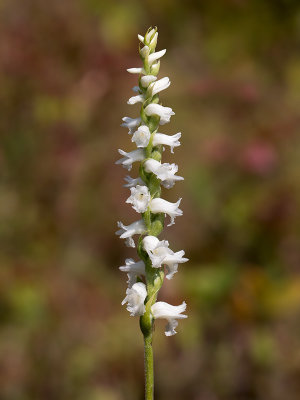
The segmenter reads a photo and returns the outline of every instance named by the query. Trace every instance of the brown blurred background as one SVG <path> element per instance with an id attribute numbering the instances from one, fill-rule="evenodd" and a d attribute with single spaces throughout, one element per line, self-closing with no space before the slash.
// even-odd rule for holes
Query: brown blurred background
<path id="1" fill-rule="evenodd" d="M 172 107 L 177 114 L 160 132 L 171 134 L 182 131 L 182 146 L 172 155 L 166 150 L 163 161 L 178 163 L 185 180 L 163 195 L 172 202 L 183 196 L 184 216 L 162 234 L 174 250 L 185 249 L 190 262 L 181 266 L 174 279 L 164 284 L 160 299 L 175 304 L 187 300 L 189 319 L 180 322 L 177 335 L 171 338 L 163 336 L 164 322 L 156 324 L 155 340 L 156 400 L 298 400 L 300 395 L 300 220 L 299 117 L 300 95 L 300 4 L 298 0 L 145 1 L 59 0 L 0 0 L 0 7 L 0 266 L 0 400 L 137 400 L 143 398 L 143 345 L 137 318 L 132 318 L 120 304 L 125 295 L 126 275 L 117 269 L 128 255 L 136 259 L 135 250 L 129 249 L 114 235 L 117 219 L 127 224 L 138 217 L 125 202 L 129 190 L 122 187 L 126 171 L 113 163 L 118 159 L 117 148 L 131 151 L 134 147 L 125 129 L 120 127 L 122 116 L 137 116 L 138 107 L 125 104 L 138 77 L 127 74 L 126 68 L 139 66 L 137 33 L 143 34 L 151 24 L 159 29 L 159 49 L 168 48 L 163 58 L 160 76 L 169 76 L 173 85 L 160 96 L 164 105 Z"/>

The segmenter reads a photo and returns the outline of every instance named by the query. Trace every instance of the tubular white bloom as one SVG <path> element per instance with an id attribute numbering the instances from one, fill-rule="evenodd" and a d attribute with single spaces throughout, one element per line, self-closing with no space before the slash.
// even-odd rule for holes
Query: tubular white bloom
<path id="1" fill-rule="evenodd" d="M 146 75 L 142 77 L 141 77 L 140 81 L 142 86 L 143 87 L 145 88 L 149 86 L 149 84 L 155 81 L 156 81 L 157 77 L 153 75 Z"/>
<path id="2" fill-rule="evenodd" d="M 150 65 L 154 63 L 153 62 L 157 60 L 163 56 L 166 52 L 166 49 L 163 49 L 163 50 L 156 52 L 153 53 L 149 55 L 148 60 L 148 61 Z"/>
<path id="3" fill-rule="evenodd" d="M 149 42 L 151 38 L 151 36 L 155 33 L 155 29 L 154 28 L 152 29 L 147 33 L 146 34 L 144 40 L 147 42 Z"/>
<path id="4" fill-rule="evenodd" d="M 128 175 L 123 179 L 128 183 L 122 186 L 129 188 L 133 187 L 137 185 L 144 185 L 144 183 L 142 179 L 140 177 L 136 178 L 132 178 Z"/>
<path id="5" fill-rule="evenodd" d="M 178 264 L 187 262 L 189 260 L 183 257 L 185 253 L 183 250 L 175 253 L 170 249 L 168 241 L 159 241 L 158 237 L 152 236 L 146 236 L 143 240 L 143 246 L 150 258 L 154 268 L 159 268 L 163 265 L 166 265 L 166 278 L 170 280 L 178 270 Z"/>
<path id="6" fill-rule="evenodd" d="M 173 135 L 168 135 L 160 133 L 155 133 L 154 137 L 152 142 L 154 146 L 161 145 L 166 145 L 170 146 L 171 150 L 171 153 L 174 153 L 174 147 L 176 147 L 180 146 L 180 144 L 179 140 L 181 136 L 181 132 L 180 132 Z"/>
<path id="7" fill-rule="evenodd" d="M 165 302 L 156 302 L 151 308 L 152 315 L 155 319 L 162 318 L 167 319 L 168 323 L 166 326 L 165 335 L 167 336 L 171 336 L 177 333 L 175 329 L 178 325 L 177 319 L 182 319 L 187 318 L 188 315 L 180 314 L 186 310 L 186 303 L 184 302 L 178 306 L 174 306 L 169 304 Z"/>
<path id="8" fill-rule="evenodd" d="M 166 267 L 167 271 L 166 276 L 167 279 L 172 279 L 174 275 L 178 270 L 178 264 L 187 262 L 189 259 L 183 257 L 185 253 L 182 249 L 181 251 L 174 253 L 172 250 L 172 254 L 169 254 L 164 258 L 163 263 Z"/>
<path id="9" fill-rule="evenodd" d="M 151 135 L 149 128 L 145 125 L 141 125 L 138 129 L 139 130 L 135 131 L 132 137 L 132 142 L 135 142 L 138 148 L 144 148 L 148 145 Z"/>
<path id="10" fill-rule="evenodd" d="M 156 268 L 160 268 L 166 256 L 173 253 L 169 248 L 169 242 L 165 240 L 161 241 L 156 237 L 150 235 L 143 238 L 143 246 L 146 252 L 147 252 L 152 263 L 152 267 Z"/>
<path id="11" fill-rule="evenodd" d="M 178 170 L 178 166 L 175 164 L 164 163 L 162 164 L 158 161 L 153 159 L 149 159 L 145 161 L 144 165 L 146 172 L 151 172 L 155 174 L 162 182 L 163 186 L 169 189 L 170 188 L 174 185 L 176 180 L 177 181 L 184 180 L 184 178 L 180 176 L 176 176 L 175 174 Z"/>
<path id="12" fill-rule="evenodd" d="M 136 118 L 124 117 L 122 119 L 124 122 L 120 125 L 123 127 L 125 127 L 129 129 L 129 134 L 130 134 L 139 126 L 141 122 L 141 118 L 140 117 Z"/>
<path id="13" fill-rule="evenodd" d="M 128 287 L 131 288 L 136 281 L 137 280 L 137 276 L 141 275 L 145 276 L 145 265 L 143 261 L 142 260 L 137 262 L 136 262 L 131 258 L 129 258 L 125 260 L 125 266 L 120 266 L 119 269 L 123 272 L 127 272 L 128 279 L 127 284 L 128 282 Z"/>
<path id="14" fill-rule="evenodd" d="M 137 185 L 136 187 L 133 187 L 129 190 L 131 191 L 131 195 L 126 201 L 126 203 L 130 203 L 135 211 L 139 213 L 144 213 L 147 209 L 151 198 L 150 193 L 148 187 L 144 185 L 144 186 Z"/>
<path id="15" fill-rule="evenodd" d="M 154 104 L 150 103 L 145 109 L 145 114 L 148 116 L 156 115 L 160 117 L 160 125 L 163 125 L 169 122 L 172 115 L 176 115 L 175 114 L 172 109 L 173 108 L 167 107 L 165 107 L 158 104 Z"/>
<path id="16" fill-rule="evenodd" d="M 126 291 L 126 295 L 127 295 L 124 299 L 121 304 L 123 305 L 127 302 L 127 309 L 130 313 L 131 316 L 139 316 L 143 315 L 145 311 L 145 307 L 144 302 L 147 295 L 147 292 L 145 284 L 141 282 L 137 282 L 139 283 L 135 283 L 132 287 L 127 289 Z"/>
<path id="17" fill-rule="evenodd" d="M 121 155 L 125 156 L 124 157 L 116 161 L 115 164 L 120 164 L 129 171 L 132 169 L 132 163 L 136 161 L 140 161 L 144 160 L 145 157 L 143 149 L 139 149 L 132 151 L 128 153 L 120 149 L 118 151 Z"/>
<path id="18" fill-rule="evenodd" d="M 146 226 L 143 219 L 136 221 L 131 224 L 127 226 L 125 226 L 120 220 L 117 224 L 120 229 L 116 232 L 116 235 L 120 236 L 121 239 L 126 239 L 125 244 L 129 247 L 135 247 L 135 244 L 132 238 L 133 235 L 138 234 L 145 234 L 146 232 Z"/>
<path id="19" fill-rule="evenodd" d="M 134 74 L 146 74 L 145 70 L 141 67 L 136 67 L 138 68 L 131 68 L 127 69 L 127 72 Z"/>
<path id="20" fill-rule="evenodd" d="M 127 104 L 132 105 L 142 102 L 140 103 L 143 103 L 145 99 L 144 95 L 140 94 L 139 95 L 131 97 L 127 102 Z"/>
<path id="21" fill-rule="evenodd" d="M 168 88 L 169 87 L 171 82 L 170 81 L 168 77 L 165 77 L 161 79 L 153 83 L 148 87 L 152 90 L 152 94 L 153 96 L 158 93 Z"/>
<path id="22" fill-rule="evenodd" d="M 175 217 L 180 216 L 183 214 L 182 210 L 178 208 L 182 199 L 180 198 L 176 203 L 172 203 L 161 198 L 154 198 L 150 203 L 150 208 L 151 212 L 155 214 L 158 213 L 164 213 L 169 215 L 171 220 L 170 224 L 166 225 L 168 226 L 172 226 L 175 222 L 174 221 Z"/>

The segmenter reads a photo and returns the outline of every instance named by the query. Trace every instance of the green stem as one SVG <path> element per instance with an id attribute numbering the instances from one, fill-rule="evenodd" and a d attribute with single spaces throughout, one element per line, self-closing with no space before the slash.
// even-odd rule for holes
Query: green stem
<path id="1" fill-rule="evenodd" d="M 144 354 L 145 376 L 145 400 L 153 400 L 154 396 L 154 376 L 153 359 L 152 338 L 152 332 L 146 336 L 144 336 Z"/>

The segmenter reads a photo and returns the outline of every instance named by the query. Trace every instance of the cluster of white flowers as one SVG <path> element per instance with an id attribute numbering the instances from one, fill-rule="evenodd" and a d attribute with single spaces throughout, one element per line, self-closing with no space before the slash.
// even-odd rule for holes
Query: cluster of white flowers
<path id="1" fill-rule="evenodd" d="M 141 235 L 137 244 L 138 253 L 143 260 L 135 261 L 130 258 L 125 260 L 125 266 L 121 266 L 120 270 L 126 272 L 128 276 L 126 296 L 122 303 L 127 305 L 127 309 L 132 316 L 143 316 L 147 311 L 146 305 L 150 304 L 149 310 L 151 321 L 161 317 L 168 321 L 165 333 L 168 337 L 176 333 L 175 329 L 178 324 L 177 319 L 187 318 L 183 313 L 187 307 L 185 301 L 177 307 L 161 301 L 156 302 L 157 293 L 161 286 L 163 280 L 157 280 L 157 271 L 164 272 L 166 279 L 171 279 L 178 270 L 178 265 L 188 261 L 183 250 L 175 252 L 170 249 L 168 241 L 157 238 L 163 227 L 163 221 L 165 214 L 171 218 L 168 226 L 174 224 L 175 217 L 183 215 L 179 207 L 181 199 L 173 203 L 160 198 L 161 185 L 168 189 L 183 178 L 176 175 L 178 168 L 177 164 L 161 163 L 161 154 L 165 150 L 164 146 L 169 146 L 171 153 L 175 152 L 173 148 L 180 146 L 181 132 L 171 135 L 166 135 L 157 131 L 159 126 L 167 124 L 174 113 L 172 109 L 158 104 L 159 100 L 158 94 L 170 86 L 170 81 L 168 77 L 157 80 L 160 64 L 160 58 L 165 54 L 166 50 L 155 52 L 158 34 L 157 29 L 149 29 L 145 36 L 138 35 L 140 46 L 139 50 L 143 63 L 143 67 L 127 69 L 130 73 L 139 74 L 139 85 L 134 87 L 133 91 L 137 94 L 129 99 L 127 103 L 131 105 L 142 103 L 140 117 L 134 118 L 124 117 L 122 126 L 127 128 L 132 141 L 137 146 L 135 150 L 128 152 L 119 149 L 122 158 L 115 162 L 130 171 L 134 162 L 140 162 L 140 176 L 136 178 L 126 177 L 124 186 L 130 189 L 130 195 L 126 201 L 137 212 L 143 217 L 127 226 L 118 221 L 119 230 L 115 233 L 124 239 L 127 246 L 132 247 L 137 246 L 132 236 Z M 151 297 L 149 292 L 151 287 Z"/>

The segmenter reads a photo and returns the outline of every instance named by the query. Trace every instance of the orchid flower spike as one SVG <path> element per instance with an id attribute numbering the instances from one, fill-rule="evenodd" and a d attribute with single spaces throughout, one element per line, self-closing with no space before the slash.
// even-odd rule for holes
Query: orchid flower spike
<path id="1" fill-rule="evenodd" d="M 157 302 L 157 296 L 165 278 L 170 279 L 177 273 L 179 265 L 188 261 L 183 250 L 176 252 L 170 249 L 168 240 L 158 239 L 163 230 L 165 215 L 170 217 L 170 225 L 175 224 L 175 218 L 183 214 L 180 207 L 181 198 L 176 202 L 170 202 L 161 197 L 162 187 L 169 189 L 184 178 L 177 175 L 178 167 L 175 163 L 162 163 L 161 158 L 166 145 L 173 154 L 175 148 L 180 147 L 181 132 L 170 135 L 158 132 L 159 127 L 168 123 L 175 114 L 171 107 L 162 105 L 159 97 L 171 84 L 169 77 L 157 78 L 160 67 L 160 60 L 166 53 L 165 49 L 156 51 L 158 35 L 157 28 L 149 28 L 145 35 L 137 35 L 140 42 L 139 53 L 142 61 L 142 65 L 127 69 L 129 73 L 138 75 L 138 81 L 133 90 L 136 94 L 128 99 L 127 103 L 139 108 L 139 113 L 132 117 L 123 117 L 121 126 L 126 128 L 131 136 L 131 143 L 135 147 L 129 151 L 118 150 L 122 157 L 115 163 L 122 166 L 129 171 L 138 163 L 138 176 L 133 178 L 127 175 L 124 186 L 130 190 L 126 203 L 130 204 L 137 213 L 141 214 L 140 219 L 128 225 L 118 222 L 119 229 L 116 233 L 121 239 L 125 239 L 125 244 L 130 247 L 137 247 L 137 252 L 140 259 L 136 261 L 132 258 L 127 258 L 124 265 L 119 267 L 121 271 L 128 274 L 126 296 L 122 302 L 127 308 L 131 316 L 139 316 L 141 329 L 144 336 L 145 346 L 146 388 L 147 400 L 153 399 L 153 384 L 151 384 L 151 367 L 152 353 L 151 348 L 154 323 L 156 319 L 163 318 L 167 319 L 166 335 L 170 336 L 176 334 L 177 320 L 187 318 L 184 312 L 186 308 L 185 302 L 178 306 L 174 306 L 162 301 Z M 136 241 L 132 238 L 136 235 L 140 235 Z"/>

